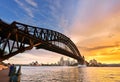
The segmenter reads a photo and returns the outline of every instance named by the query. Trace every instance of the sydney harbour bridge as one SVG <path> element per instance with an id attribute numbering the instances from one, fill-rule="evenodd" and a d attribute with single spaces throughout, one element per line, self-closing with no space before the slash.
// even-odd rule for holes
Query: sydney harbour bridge
<path id="1" fill-rule="evenodd" d="M 17 55 L 19 53 L 24 53 L 24 51 L 32 49 L 34 46 L 37 49 L 42 49 L 40 48 L 47 50 L 61 54 L 75 59 L 80 63 L 78 64 L 84 64 L 84 59 L 81 55 L 75 44 L 69 39 L 71 38 L 69 38 L 63 34 L 49 29 L 41 28 L 24 24 L 18 22 L 14 22 L 10 24 L 7 23 L 2 20 L 0 20 L 0 62 L 10 58 L 11 57 Z"/>

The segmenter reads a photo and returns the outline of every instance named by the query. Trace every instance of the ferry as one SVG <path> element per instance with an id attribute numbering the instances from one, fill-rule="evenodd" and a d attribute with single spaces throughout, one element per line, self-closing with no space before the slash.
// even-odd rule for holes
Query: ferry
<path id="1" fill-rule="evenodd" d="M 85 67 L 87 67 L 85 64 L 83 65 L 78 64 L 78 68 Z"/>

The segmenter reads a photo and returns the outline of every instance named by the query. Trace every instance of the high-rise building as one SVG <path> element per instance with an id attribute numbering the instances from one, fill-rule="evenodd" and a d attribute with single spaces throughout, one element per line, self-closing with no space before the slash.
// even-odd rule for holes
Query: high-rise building
<path id="1" fill-rule="evenodd" d="M 62 56 L 59 63 L 62 67 L 64 64 L 64 58 Z"/>

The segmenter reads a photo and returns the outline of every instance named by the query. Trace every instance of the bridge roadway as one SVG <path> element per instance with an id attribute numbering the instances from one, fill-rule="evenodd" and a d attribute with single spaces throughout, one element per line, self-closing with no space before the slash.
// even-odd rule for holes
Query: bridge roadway
<path id="1" fill-rule="evenodd" d="M 69 38 L 61 33 L 51 30 L 37 27 L 36 27 L 24 24 L 18 22 L 14 22 L 10 24 L 7 23 L 1 20 L 0 21 L 0 61 L 2 61 L 11 57 L 19 53 L 23 53 L 25 50 L 29 50 L 33 48 L 34 47 L 36 47 L 38 49 L 42 48 L 47 50 L 62 54 L 66 56 L 68 56 L 75 59 L 81 64 L 85 63 L 84 62 L 84 58 L 81 55 L 79 51 L 75 45 L 70 39 L 71 38 Z"/>

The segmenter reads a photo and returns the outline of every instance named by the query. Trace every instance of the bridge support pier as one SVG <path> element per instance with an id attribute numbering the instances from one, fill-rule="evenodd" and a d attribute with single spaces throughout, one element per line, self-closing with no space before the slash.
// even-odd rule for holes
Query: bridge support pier
<path id="1" fill-rule="evenodd" d="M 78 62 L 78 64 L 83 65 L 85 65 L 85 60 L 84 55 L 82 58 L 77 60 Z"/>

